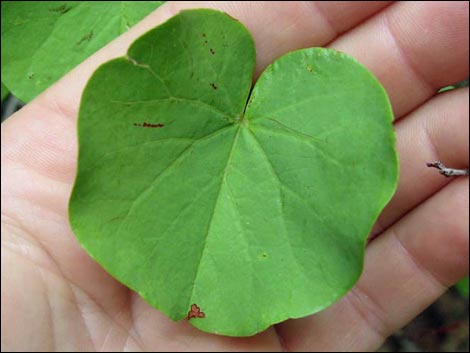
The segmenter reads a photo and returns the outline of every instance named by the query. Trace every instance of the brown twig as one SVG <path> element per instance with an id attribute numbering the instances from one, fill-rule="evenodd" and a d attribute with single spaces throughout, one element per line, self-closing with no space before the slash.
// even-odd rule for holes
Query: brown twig
<path id="1" fill-rule="evenodd" d="M 469 168 L 463 169 L 459 169 L 449 168 L 445 166 L 442 162 L 438 161 L 437 161 L 433 163 L 426 163 L 427 167 L 430 167 L 438 169 L 440 174 L 441 174 L 447 177 L 458 176 L 468 176 L 469 174 Z"/>

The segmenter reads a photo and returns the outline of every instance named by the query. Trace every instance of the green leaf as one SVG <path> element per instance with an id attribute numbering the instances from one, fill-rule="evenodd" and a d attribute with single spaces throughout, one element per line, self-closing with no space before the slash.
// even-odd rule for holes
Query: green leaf
<path id="1" fill-rule="evenodd" d="M 449 91 L 457 88 L 468 87 L 469 85 L 469 80 L 467 77 L 467 79 L 460 81 L 452 85 L 447 86 L 440 89 L 439 89 L 438 93 L 441 93 Z"/>
<path id="2" fill-rule="evenodd" d="M 452 85 L 448 85 L 450 86 L 446 86 L 440 89 L 439 89 L 438 93 L 441 93 L 449 91 L 455 89 L 456 87 Z"/>
<path id="3" fill-rule="evenodd" d="M 456 285 L 457 290 L 464 296 L 468 298 L 469 296 L 469 278 L 467 275 L 467 277 L 458 282 Z"/>
<path id="4" fill-rule="evenodd" d="M 1 84 L 1 101 L 3 101 L 8 95 L 10 93 L 7 87 L 2 83 Z"/>
<path id="5" fill-rule="evenodd" d="M 362 270 L 365 243 L 374 221 L 395 190 L 397 179 L 397 166 L 391 110 L 387 95 L 374 77 L 352 58 L 333 50 L 316 48 L 300 50 L 283 56 L 266 69 L 254 88 L 248 102 L 255 59 L 254 43 L 248 31 L 237 21 L 222 13 L 211 10 L 193 10 L 183 12 L 136 40 L 128 51 L 128 56 L 110 61 L 96 71 L 84 91 L 79 116 L 79 154 L 78 173 L 69 208 L 72 227 L 81 244 L 107 271 L 174 320 L 184 319 L 193 307 L 192 316 L 197 316 L 196 304 L 205 318 L 190 318 L 190 323 L 204 331 L 233 336 L 253 335 L 274 323 L 315 313 L 339 299 L 355 284 Z"/>
<path id="6" fill-rule="evenodd" d="M 121 34 L 163 3 L 163 1 L 47 1 L 1 1 L 1 42 L 2 80 L 20 100 L 28 102 L 96 51 Z"/>

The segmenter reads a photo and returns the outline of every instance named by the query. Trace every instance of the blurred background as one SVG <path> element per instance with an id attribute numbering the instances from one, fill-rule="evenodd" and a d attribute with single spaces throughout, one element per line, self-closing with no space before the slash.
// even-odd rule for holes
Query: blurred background
<path id="1" fill-rule="evenodd" d="M 457 289 L 451 288 L 437 301 L 413 321 L 390 337 L 378 351 L 382 352 L 469 352 L 469 306 L 468 297 L 463 296 Z"/>

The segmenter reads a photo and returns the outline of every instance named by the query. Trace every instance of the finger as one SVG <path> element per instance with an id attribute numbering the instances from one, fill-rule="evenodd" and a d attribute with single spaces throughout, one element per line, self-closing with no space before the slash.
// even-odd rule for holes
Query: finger
<path id="1" fill-rule="evenodd" d="M 469 32 L 468 28 L 469 8 L 468 2 L 446 2 L 408 2 L 396 3 L 360 26 L 331 43 L 331 47 L 345 52 L 353 56 L 372 71 L 384 86 L 389 95 L 395 115 L 398 118 L 411 111 L 436 93 L 438 89 L 468 77 L 469 44 Z"/>
<path id="2" fill-rule="evenodd" d="M 376 350 L 387 336 L 408 322 L 439 297 L 449 286 L 468 273 L 469 257 L 469 197 L 468 176 L 455 181 L 414 210 L 370 245 L 367 249 L 364 273 L 354 289 L 336 304 L 321 313 L 303 319 L 287 321 L 277 327 L 286 348 L 293 351 L 369 351 Z"/>
<path id="3" fill-rule="evenodd" d="M 362 1 L 354 3 L 342 1 L 304 1 L 292 2 L 288 1 L 270 2 L 263 2 L 253 1 L 248 6 L 244 3 L 225 2 L 220 4 L 214 4 L 222 10 L 239 15 L 239 19 L 245 24 L 254 37 L 257 53 L 256 74 L 260 74 L 262 70 L 280 56 L 290 51 L 305 47 L 322 46 L 384 8 L 389 5 L 391 1 L 377 2 Z"/>
<path id="4" fill-rule="evenodd" d="M 81 93 L 88 79 L 97 67 L 108 60 L 125 54 L 130 44 L 141 35 L 186 8 L 212 8 L 224 11 L 242 22 L 249 30 L 254 37 L 257 53 L 256 73 L 259 74 L 261 70 L 279 56 L 291 50 L 311 46 L 322 46 L 334 39 L 337 35 L 353 27 L 387 6 L 391 2 L 364 2 L 360 4 L 347 2 L 332 2 L 327 4 L 319 2 L 215 2 L 169 2 L 150 15 L 134 27 L 101 50 L 71 72 L 50 90 L 45 98 L 47 102 L 55 102 L 62 112 L 72 117 L 76 116 Z"/>
<path id="5" fill-rule="evenodd" d="M 469 156 L 469 103 L 468 99 L 469 91 L 467 87 L 445 93 L 437 96 L 412 113 L 405 119 L 398 121 L 395 125 L 397 136 L 397 147 L 400 163 L 400 174 L 398 187 L 395 195 L 379 217 L 373 232 L 373 236 L 380 233 L 417 205 L 432 195 L 450 182 L 453 178 L 445 178 L 436 171 L 428 168 L 425 163 L 440 160 L 446 164 L 455 168 L 468 168 Z"/>

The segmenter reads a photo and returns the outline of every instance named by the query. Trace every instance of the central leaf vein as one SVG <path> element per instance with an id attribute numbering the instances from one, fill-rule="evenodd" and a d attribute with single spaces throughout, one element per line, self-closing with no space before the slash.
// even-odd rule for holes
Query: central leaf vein
<path id="1" fill-rule="evenodd" d="M 241 126 L 239 126 L 229 153 L 225 167 L 222 176 L 221 181 L 214 204 L 209 220 L 207 229 L 205 233 L 205 237 L 201 249 L 201 254 L 198 262 L 197 267 L 193 281 L 189 299 L 188 303 L 188 307 L 191 305 L 194 292 L 194 289 L 201 266 L 202 259 L 207 242 L 208 237 L 210 233 L 213 219 L 215 214 L 221 193 L 228 171 L 241 131 Z"/>

